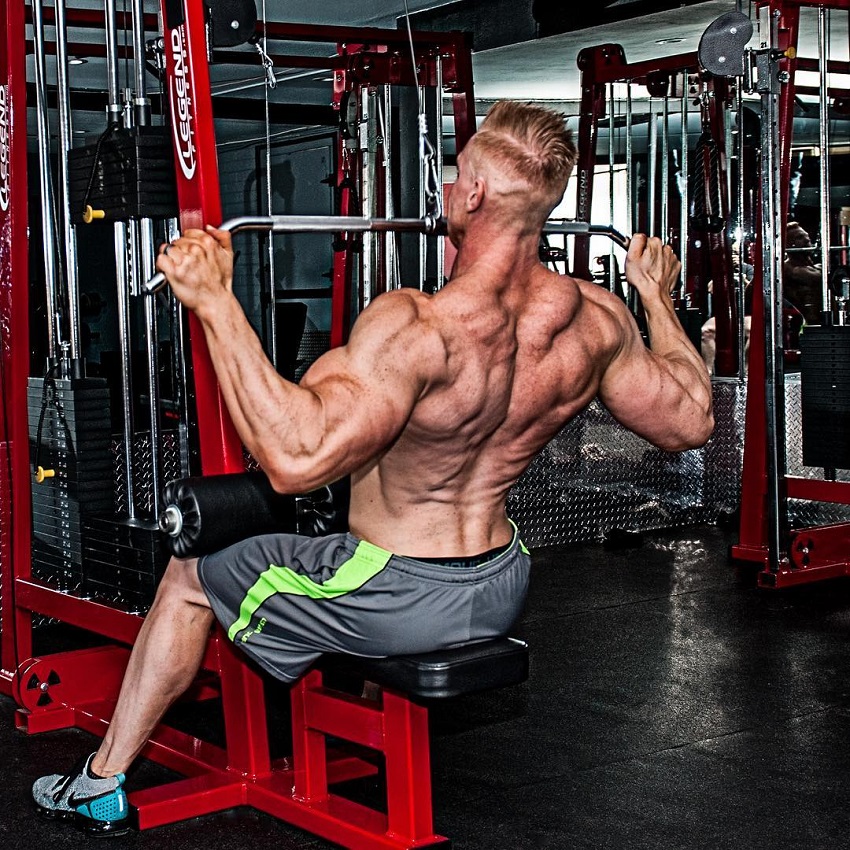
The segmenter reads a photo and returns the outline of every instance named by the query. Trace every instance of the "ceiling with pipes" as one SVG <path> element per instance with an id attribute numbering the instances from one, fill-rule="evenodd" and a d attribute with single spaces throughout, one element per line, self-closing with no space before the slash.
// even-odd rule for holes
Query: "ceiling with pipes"
<path id="1" fill-rule="evenodd" d="M 332 3 L 313 0 L 255 0 L 259 20 L 340 27 L 403 27 L 408 11 L 413 29 L 466 31 L 472 34 L 474 87 L 481 112 L 494 100 L 504 97 L 548 102 L 574 115 L 580 94 L 580 79 L 576 61 L 580 49 L 603 43 L 621 44 L 629 63 L 696 51 L 702 33 L 719 15 L 736 9 L 736 0 L 599 0 L 585 9 L 582 5 L 551 0 L 460 0 L 448 4 L 439 0 L 336 0 Z M 250 44 L 229 48 L 231 55 L 243 54 L 241 64 L 217 62 L 212 69 L 213 91 L 248 98 L 268 97 L 272 102 L 328 107 L 332 83 L 328 71 L 278 68 L 276 89 L 267 91 L 258 53 Z M 69 67 L 69 85 L 74 91 L 101 92 L 107 88 L 104 60 L 90 56 L 85 63 Z M 848 61 L 848 14 L 842 11 L 831 13 L 830 49 L 832 58 Z M 800 54 L 817 56 L 815 10 L 803 9 Z M 280 51 L 328 57 L 336 50 L 334 42 L 287 44 Z M 103 31 L 70 27 L 68 40 L 73 44 L 104 42 Z M 81 115 L 74 126 L 80 136 L 102 128 L 102 115 Z M 103 9 L 97 0 L 72 0 L 68 9 Z M 133 86 L 133 72 L 126 61 L 120 69 L 121 85 Z M 47 64 L 47 85 L 56 84 L 56 63 L 50 55 Z M 151 93 L 158 92 L 158 80 L 150 73 L 146 76 Z M 158 14 L 159 4 L 145 0 L 145 13 Z M 833 84 L 850 89 L 850 77 L 836 77 Z M 131 34 L 119 32 L 119 43 L 131 43 Z M 45 28 L 48 42 L 56 37 L 52 26 Z M 118 0 L 118 12 L 128 7 L 126 0 Z M 28 79 L 34 80 L 31 56 Z"/>

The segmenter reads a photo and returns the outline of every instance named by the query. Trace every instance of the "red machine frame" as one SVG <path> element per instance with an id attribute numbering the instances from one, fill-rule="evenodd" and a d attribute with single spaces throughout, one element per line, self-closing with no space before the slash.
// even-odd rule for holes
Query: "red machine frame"
<path id="1" fill-rule="evenodd" d="M 0 659 L 0 692 L 10 693 L 18 659 L 32 654 L 30 612 L 15 605 L 15 578 L 27 579 L 30 575 L 32 530 L 27 411 L 20 399 L 25 399 L 29 369 L 28 247 L 27 130 L 26 97 L 25 12 L 24 0 L 0 0 L 0 19 L 4 23 L 6 36 L 0 47 L 0 89 L 3 101 L 0 111 L 0 326 L 3 336 L 0 352 L 0 388 L 3 410 L 0 439 L 0 583 L 0 630 L 2 637 Z"/>
<path id="2" fill-rule="evenodd" d="M 765 305 L 761 287 L 754 286 L 741 500 L 739 542 L 730 549 L 733 559 L 764 565 L 758 576 L 758 585 L 768 588 L 782 588 L 824 579 L 850 575 L 850 522 L 791 530 L 788 541 L 787 556 L 775 564 L 770 564 L 768 540 L 767 434 L 765 390 Z M 779 15 L 779 44 L 781 70 L 789 74 L 790 79 L 782 88 L 779 101 L 780 147 L 780 185 L 782 193 L 782 220 L 787 218 L 791 157 L 793 107 L 795 92 L 795 71 L 799 68 L 813 69 L 813 64 L 797 58 L 796 51 L 799 30 L 800 8 L 804 6 L 822 6 L 847 10 L 847 0 L 823 0 L 813 3 L 802 0 L 771 0 L 757 4 Z M 850 505 L 850 483 L 786 476 L 780 482 L 780 497 Z M 755 251 L 754 280 L 761 280 L 761 251 Z M 850 71 L 848 63 L 834 64 L 836 70 Z M 784 250 L 784 227 L 781 233 Z"/>
<path id="3" fill-rule="evenodd" d="M 576 220 L 590 222 L 594 173 L 597 157 L 598 124 L 607 111 L 606 86 L 615 82 L 639 84 L 647 87 L 652 95 L 656 89 L 666 92 L 672 73 L 700 73 L 697 53 L 682 54 L 628 64 L 623 49 L 619 44 L 604 44 L 582 50 L 578 57 L 578 66 L 581 71 L 581 98 L 578 143 Z M 716 372 L 721 375 L 738 375 L 738 306 L 736 300 L 729 241 L 725 232 L 705 234 L 713 282 L 713 302 L 716 321 Z M 725 140 L 724 106 L 729 96 L 729 84 L 721 78 L 710 78 L 705 82 L 715 96 L 710 98 L 708 106 L 712 136 L 721 143 Z M 573 274 L 588 280 L 591 276 L 589 264 L 589 237 L 582 236 L 575 239 Z M 725 188 L 726 157 L 722 155 L 720 185 Z M 728 197 L 720 200 L 728 216 Z M 689 291 L 689 281 L 684 281 L 685 291 Z M 680 252 L 688 250 L 689 246 L 681 245 Z"/>
<path id="4" fill-rule="evenodd" d="M 211 638 L 201 666 L 204 672 L 185 699 L 221 697 L 226 737 L 224 748 L 160 724 L 141 754 L 187 776 L 184 780 L 129 795 L 142 829 L 240 805 L 250 805 L 350 848 L 410 848 L 446 844 L 432 829 L 427 710 L 386 688 L 378 701 L 361 699 L 326 688 L 319 671 L 312 671 L 291 689 L 294 759 L 270 761 L 263 678 L 218 629 Z M 17 336 L 3 346 L 3 446 L 12 466 L 0 466 L 3 667 L 0 684 L 21 705 L 15 720 L 20 729 L 32 733 L 74 726 L 102 736 L 108 724 L 132 644 L 143 621 L 139 615 L 60 591 L 30 577 L 30 474 L 26 407 L 15 400 L 25 397 L 28 374 L 26 196 L 25 10 L 23 0 L 0 0 L 8 29 L 2 61 L 9 93 L 8 110 L 16 205 L 0 211 L 0 318 Z M 166 79 L 171 110 L 182 229 L 222 221 L 207 47 L 205 8 L 201 0 L 185 0 L 175 20 L 168 20 L 175 6 L 164 2 Z M 414 81 L 406 33 L 394 30 L 337 28 L 269 23 L 264 27 L 267 40 L 339 41 L 339 55 L 330 60 L 272 55 L 273 64 L 303 63 L 335 69 L 334 102 L 338 109 L 342 94 L 361 85 Z M 244 470 L 242 445 L 224 406 L 199 323 L 189 316 L 202 471 L 206 475 Z M 470 47 L 464 33 L 414 33 L 420 84 L 435 84 L 435 57 L 442 60 L 444 88 L 453 95 L 457 142 L 460 150 L 475 130 Z M 331 794 L 328 784 L 376 773 L 372 761 L 325 751 L 327 734 L 383 752 L 387 779 L 386 814 Z M 104 636 L 116 644 L 31 658 L 31 613 L 38 613 Z M 334 266 L 332 344 L 341 344 L 347 336 L 350 311 L 351 251 L 341 251 Z M 104 17 L 88 10 L 69 10 L 69 24 L 98 27 Z M 145 16 L 146 26 L 157 26 L 154 16 Z M 14 521 L 14 539 L 7 530 Z"/>

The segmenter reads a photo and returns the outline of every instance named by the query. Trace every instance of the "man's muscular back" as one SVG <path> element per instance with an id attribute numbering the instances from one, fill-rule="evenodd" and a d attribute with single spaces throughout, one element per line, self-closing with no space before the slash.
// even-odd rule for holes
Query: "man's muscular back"
<path id="1" fill-rule="evenodd" d="M 602 376 L 628 336 L 638 334 L 620 301 L 594 285 L 563 277 L 538 266 L 525 278 L 495 282 L 472 273 L 455 280 L 434 297 L 403 290 L 382 298 L 410 301 L 416 308 L 408 333 L 432 338 L 427 363 L 410 363 L 411 372 L 424 368 L 427 381 L 405 427 L 390 449 L 375 463 L 355 473 L 350 521 L 355 533 L 401 554 L 430 556 L 472 554 L 506 543 L 512 533 L 504 512 L 507 493 L 541 448 L 598 393 Z"/>

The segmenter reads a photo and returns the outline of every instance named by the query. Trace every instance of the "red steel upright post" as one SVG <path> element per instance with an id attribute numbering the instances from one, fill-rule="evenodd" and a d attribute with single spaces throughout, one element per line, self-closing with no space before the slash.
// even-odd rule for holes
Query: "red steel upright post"
<path id="1" fill-rule="evenodd" d="M 653 81 L 660 80 L 666 92 L 670 73 L 699 70 L 697 53 L 680 54 L 636 63 L 627 63 L 623 48 L 617 44 L 607 43 L 581 50 L 578 57 L 582 90 L 578 134 L 577 189 L 576 220 L 590 223 L 599 123 L 606 113 L 606 85 L 615 82 L 627 82 L 645 85 L 653 93 Z M 717 360 L 723 374 L 737 374 L 737 320 L 728 236 L 724 233 L 711 236 L 709 254 L 715 285 L 715 301 L 717 305 Z M 712 99 L 711 123 L 714 137 L 722 143 L 724 139 L 724 105 L 728 96 L 728 83 L 714 80 L 713 87 L 718 97 Z M 572 260 L 572 275 L 590 280 L 590 237 L 580 236 L 575 239 Z M 725 186 L 725 151 L 722 152 L 720 183 Z M 728 199 L 723 197 L 723 209 L 728 212 Z"/>
<path id="2" fill-rule="evenodd" d="M 185 0 L 180 7 L 165 1 L 162 6 L 166 54 L 166 78 L 176 167 L 181 229 L 200 228 L 208 223 L 220 224 L 222 214 L 209 69 L 205 7 L 202 0 Z M 223 637 L 219 634 L 222 696 L 227 734 L 228 768 L 250 775 L 267 772 L 269 765 L 263 683 L 261 678 Z M 244 470 L 242 445 L 225 407 L 210 359 L 202 327 L 194 315 L 189 316 L 202 471 L 206 475 Z"/>
<path id="3" fill-rule="evenodd" d="M 415 32 L 413 37 L 418 66 L 418 79 L 421 85 L 436 85 L 435 58 L 438 51 L 443 63 L 443 87 L 452 97 L 457 152 L 461 151 L 476 130 L 471 53 L 468 37 L 462 33 L 437 34 Z M 406 34 L 400 43 L 387 41 L 387 34 L 372 30 L 363 32 L 371 37 L 367 44 L 351 40 L 338 44 L 338 54 L 345 59 L 345 66 L 334 71 L 334 105 L 337 110 L 343 111 L 348 97 L 356 94 L 363 85 L 409 84 L 416 72 L 410 69 L 407 53 Z M 340 243 L 334 255 L 330 344 L 332 348 L 344 344 L 347 339 L 351 322 L 351 297 L 354 251 L 347 234 L 340 234 Z M 356 174 L 359 170 L 359 154 L 348 147 L 345 138 L 338 139 L 338 172 L 336 176 L 337 213 L 344 216 L 366 214 L 357 208 Z M 352 39 L 360 30 L 351 30 Z"/>
<path id="4" fill-rule="evenodd" d="M 10 693 L 12 676 L 19 662 L 32 654 L 30 612 L 15 607 L 15 579 L 30 577 L 31 517 L 28 430 L 26 397 L 29 366 L 28 306 L 27 167 L 26 63 L 25 48 L 25 0 L 0 0 L 0 17 L 6 33 L 0 43 L 0 386 L 2 413 L 0 417 L 0 605 L 0 692 Z"/>
<path id="5" fill-rule="evenodd" d="M 456 153 L 460 153 L 477 129 L 474 95 L 471 40 L 467 33 L 457 33 L 453 48 L 443 53 L 446 89 L 451 92 L 454 118 Z"/>
<path id="6" fill-rule="evenodd" d="M 222 217 L 207 49 L 205 8 L 201 0 L 187 0 L 179 7 L 163 2 L 168 99 L 174 145 L 181 229 L 201 228 L 208 223 L 219 225 Z M 226 410 L 209 357 L 202 328 L 193 315 L 189 317 L 192 348 L 192 359 L 198 410 L 198 424 L 202 471 L 207 475 L 244 470 L 242 446 Z M 172 19 L 179 9 L 179 20 Z"/>
<path id="7" fill-rule="evenodd" d="M 581 100 L 579 122 L 579 147 L 576 171 L 577 180 L 576 220 L 590 223 L 599 123 L 606 110 L 605 82 L 599 79 L 600 68 L 604 65 L 612 65 L 616 68 L 623 68 L 626 63 L 623 48 L 616 44 L 605 44 L 582 50 L 579 54 L 577 63 L 581 73 Z M 589 248 L 590 237 L 577 237 L 574 244 L 571 274 L 582 279 L 591 280 Z"/>

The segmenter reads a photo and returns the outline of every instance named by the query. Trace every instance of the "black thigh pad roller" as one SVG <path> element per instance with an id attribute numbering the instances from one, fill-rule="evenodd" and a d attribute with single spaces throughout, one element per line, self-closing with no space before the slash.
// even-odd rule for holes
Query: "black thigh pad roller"
<path id="1" fill-rule="evenodd" d="M 194 557 L 219 550 L 248 537 L 267 533 L 296 531 L 295 496 L 276 493 L 263 472 L 240 473 L 188 478 L 168 482 L 163 491 L 164 509 L 160 516 L 160 528 L 165 532 L 167 543 L 173 555 L 183 558 Z"/>
<path id="2" fill-rule="evenodd" d="M 194 557 L 219 550 L 249 537 L 270 533 L 294 533 L 316 536 L 347 530 L 350 482 L 347 478 L 305 494 L 293 495 L 275 493 L 263 471 L 188 478 L 169 482 L 163 490 L 163 510 L 160 516 L 159 524 L 171 553 L 179 558 Z"/>

